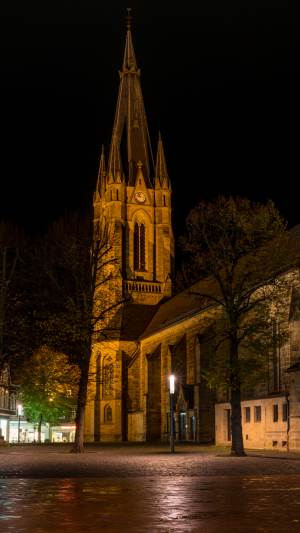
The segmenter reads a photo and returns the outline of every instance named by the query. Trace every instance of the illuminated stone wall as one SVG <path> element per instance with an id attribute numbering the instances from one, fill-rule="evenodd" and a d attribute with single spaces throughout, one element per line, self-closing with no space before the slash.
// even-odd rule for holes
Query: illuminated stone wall
<path id="1" fill-rule="evenodd" d="M 160 396 L 160 431 L 162 440 L 166 440 L 168 436 L 169 390 L 168 378 L 172 368 L 176 376 L 176 400 L 179 399 L 180 387 L 186 385 L 194 385 L 194 391 L 193 405 L 190 411 L 190 416 L 197 416 L 196 439 L 205 442 L 214 441 L 214 417 L 213 413 L 214 403 L 214 393 L 208 389 L 204 382 L 195 384 L 196 367 L 195 346 L 196 339 L 207 327 L 207 321 L 211 319 L 211 312 L 206 315 L 199 314 L 194 317 L 181 321 L 158 332 L 141 341 L 141 361 L 142 367 L 141 396 L 145 395 L 148 400 L 148 404 L 157 401 L 158 390 L 148 389 L 149 362 L 158 352 L 160 356 L 160 383 L 161 387 Z M 147 427 L 147 416 L 145 416 L 145 438 Z M 203 344 L 202 349 L 206 349 Z M 191 436 L 187 437 L 192 440 Z"/>

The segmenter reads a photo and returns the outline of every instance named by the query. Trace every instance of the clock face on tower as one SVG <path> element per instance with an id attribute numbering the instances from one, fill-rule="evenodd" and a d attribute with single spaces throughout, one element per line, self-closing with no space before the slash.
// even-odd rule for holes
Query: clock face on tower
<path id="1" fill-rule="evenodd" d="M 141 191 L 136 191 L 135 194 L 135 198 L 138 202 L 142 203 L 145 202 L 146 198 L 145 194 Z"/>

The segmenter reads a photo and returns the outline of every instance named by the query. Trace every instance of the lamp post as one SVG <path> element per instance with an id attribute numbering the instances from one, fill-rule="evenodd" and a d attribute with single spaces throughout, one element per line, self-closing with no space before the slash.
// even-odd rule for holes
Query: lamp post
<path id="1" fill-rule="evenodd" d="M 170 452 L 174 453 L 174 403 L 175 383 L 175 377 L 172 373 L 169 377 L 169 382 L 170 402 Z"/>
<path id="2" fill-rule="evenodd" d="M 23 408 L 22 404 L 17 404 L 18 423 L 18 433 L 17 440 L 19 444 L 20 442 L 20 417 L 22 416 L 23 412 Z"/>

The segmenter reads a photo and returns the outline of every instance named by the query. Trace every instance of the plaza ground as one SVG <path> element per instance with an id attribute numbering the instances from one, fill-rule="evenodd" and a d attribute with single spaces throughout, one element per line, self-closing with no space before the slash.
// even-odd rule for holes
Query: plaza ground
<path id="1" fill-rule="evenodd" d="M 192 531 L 204 533 L 231 532 L 241 533 L 260 532 L 269 533 L 300 532 L 300 455 L 258 451 L 241 458 L 229 457 L 229 449 L 191 445 L 177 445 L 175 454 L 170 454 L 167 445 L 129 444 L 121 443 L 113 445 L 87 445 L 84 455 L 70 454 L 70 445 L 26 445 L 4 446 L 0 447 L 0 533 L 46 533 L 50 532 L 95 533 L 100 531 L 119 532 L 183 532 Z"/>
<path id="2" fill-rule="evenodd" d="M 225 447 L 205 446 L 190 444 L 175 445 L 175 454 L 170 454 L 168 444 L 146 444 L 121 443 L 111 444 L 85 445 L 85 454 L 70 454 L 71 444 L 62 444 L 39 445 L 35 444 L 0 446 L 0 477 L 81 477 L 115 477 L 164 475 L 169 476 L 205 476 L 220 475 L 224 476 L 261 474 L 262 475 L 287 474 L 300 474 L 300 454 L 294 453 L 263 451 L 247 451 L 247 457 L 238 458 L 229 456 L 230 449 Z"/>

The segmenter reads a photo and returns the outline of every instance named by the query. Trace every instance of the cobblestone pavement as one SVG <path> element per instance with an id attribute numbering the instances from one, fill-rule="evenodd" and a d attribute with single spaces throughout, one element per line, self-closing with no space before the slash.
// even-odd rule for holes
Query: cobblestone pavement
<path id="1" fill-rule="evenodd" d="M 238 458 L 229 456 L 229 451 L 221 448 L 186 445 L 178 445 L 174 454 L 169 453 L 168 446 L 164 445 L 130 444 L 123 444 L 116 445 L 87 445 L 84 454 L 70 454 L 70 445 L 18 445 L 0 448 L 0 477 L 7 477 L 112 477 L 151 476 L 155 475 L 166 476 L 216 476 L 249 475 L 300 474 L 300 454 L 281 454 L 273 452 L 249 452 L 247 457 Z"/>
<path id="2" fill-rule="evenodd" d="M 258 452 L 242 458 L 231 458 L 221 449 L 192 446 L 177 446 L 176 454 L 169 454 L 167 446 L 125 445 L 114 445 L 88 446 L 84 455 L 69 454 L 70 446 L 17 446 L 0 449 L 0 533 L 50 533 L 143 532 L 259 533 L 300 533 L 300 456 Z"/>

